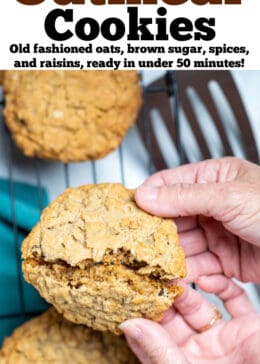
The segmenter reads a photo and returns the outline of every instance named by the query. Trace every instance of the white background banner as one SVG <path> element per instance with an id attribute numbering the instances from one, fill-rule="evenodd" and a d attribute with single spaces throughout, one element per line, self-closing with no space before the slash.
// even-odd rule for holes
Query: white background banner
<path id="1" fill-rule="evenodd" d="M 241 4 L 226 5 L 227 0 L 183 0 L 181 5 L 170 5 L 162 1 L 152 5 L 136 4 L 130 0 L 128 4 L 116 4 L 96 5 L 88 1 L 75 0 L 79 4 L 72 4 L 67 0 L 46 0 L 37 5 L 25 5 L 15 0 L 1 1 L 0 19 L 1 35 L 1 46 L 0 69 L 7 69 L 61 69 L 122 69 L 126 68 L 147 69 L 164 69 L 168 68 L 183 69 L 260 69 L 259 25 L 260 0 L 241 0 Z M 168 0 L 168 3 L 176 4 L 182 0 Z M 60 5 L 56 3 L 67 3 L 67 5 Z M 204 5 L 195 4 L 204 2 Z"/>

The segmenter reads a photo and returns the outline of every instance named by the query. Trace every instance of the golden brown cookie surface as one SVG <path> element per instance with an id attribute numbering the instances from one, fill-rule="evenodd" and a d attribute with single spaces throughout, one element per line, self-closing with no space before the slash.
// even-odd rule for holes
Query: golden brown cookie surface
<path id="1" fill-rule="evenodd" d="M 6 107 L 4 112 L 7 124 L 16 143 L 27 156 L 66 162 L 99 159 L 118 147 L 130 126 L 134 123 L 141 104 L 141 94 L 138 74 L 134 71 L 33 71 L 9 71 L 5 72 L 4 87 Z"/>
<path id="2" fill-rule="evenodd" d="M 101 184 L 99 185 L 89 185 L 67 190 L 60 196 L 44 211 L 40 221 L 23 243 L 23 268 L 26 280 L 35 286 L 46 300 L 55 306 L 58 311 L 71 321 L 85 324 L 99 330 L 110 330 L 119 334 L 118 324 L 127 319 L 135 317 L 145 317 L 159 321 L 173 301 L 182 291 L 176 284 L 169 286 L 166 281 L 185 277 L 186 271 L 183 250 L 179 244 L 175 225 L 171 220 L 152 216 L 138 208 L 134 200 L 134 191 L 128 190 L 118 184 Z"/>
<path id="3" fill-rule="evenodd" d="M 66 320 L 52 308 L 40 316 L 27 322 L 14 331 L 13 335 L 6 339 L 0 352 L 0 364 L 27 364 L 31 363 L 38 364 L 116 364 L 135 364 L 140 363 L 130 351 L 123 337 L 119 337 L 109 333 L 98 332 L 81 325 L 76 325 Z"/>
<path id="4" fill-rule="evenodd" d="M 2 85 L 4 76 L 4 72 L 6 72 L 4 70 L 0 70 L 0 85 Z"/>

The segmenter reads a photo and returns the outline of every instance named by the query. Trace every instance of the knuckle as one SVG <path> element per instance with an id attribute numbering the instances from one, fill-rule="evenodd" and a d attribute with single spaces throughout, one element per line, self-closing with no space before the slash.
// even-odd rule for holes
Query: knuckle
<path id="1" fill-rule="evenodd" d="M 225 277 L 224 283 L 218 293 L 221 297 L 225 301 L 239 297 L 245 294 L 245 290 L 232 280 L 229 279 Z"/>
<path id="2" fill-rule="evenodd" d="M 182 202 L 186 197 L 187 192 L 189 188 L 188 189 L 189 185 L 182 183 L 180 183 L 176 185 L 174 190 L 175 198 L 180 202 Z"/>
<path id="3" fill-rule="evenodd" d="M 191 200 L 190 195 L 192 192 L 192 185 L 185 184 L 183 183 L 179 183 L 181 184 L 176 184 L 172 190 L 171 200 L 172 206 L 176 206 L 174 207 L 179 211 L 179 215 L 181 216 L 185 216 L 189 215 L 188 207 L 187 202 Z"/>
<path id="4" fill-rule="evenodd" d="M 226 195 L 227 201 L 230 206 L 235 206 L 239 207 L 240 206 L 244 206 L 244 204 L 250 203 L 253 198 L 254 198 L 255 192 L 255 188 L 253 184 L 246 182 L 234 182 L 229 184 Z"/>
<path id="5" fill-rule="evenodd" d="M 242 164 L 244 162 L 243 159 L 242 159 L 238 157 L 232 156 L 227 156 L 229 157 L 225 157 L 222 159 L 226 162 L 234 164 Z"/>
<path id="6" fill-rule="evenodd" d="M 241 212 L 245 205 L 248 201 L 249 195 L 251 189 L 251 185 L 246 183 L 236 182 L 231 182 L 220 185 L 216 194 L 216 198 L 219 198 L 223 200 L 223 209 L 219 210 L 216 218 L 222 220 L 223 222 L 230 221 L 236 218 Z"/>

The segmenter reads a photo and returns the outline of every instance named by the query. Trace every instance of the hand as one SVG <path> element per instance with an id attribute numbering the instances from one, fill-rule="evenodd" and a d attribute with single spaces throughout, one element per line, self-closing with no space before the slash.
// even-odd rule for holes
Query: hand
<path id="1" fill-rule="evenodd" d="M 136 200 L 139 206 L 153 214 L 166 217 L 174 217 L 177 224 L 181 243 L 186 253 L 188 275 L 185 282 L 196 282 L 201 289 L 218 295 L 223 301 L 232 318 L 229 322 L 217 321 L 209 331 L 198 333 L 199 329 L 209 323 L 214 315 L 214 311 L 209 303 L 197 292 L 187 286 L 185 292 L 168 312 L 160 324 L 142 319 L 130 320 L 120 326 L 125 333 L 130 346 L 144 364 L 198 363 L 203 364 L 247 363 L 253 364 L 259 362 L 260 352 L 259 346 L 260 338 L 260 319 L 243 291 L 232 281 L 232 277 L 245 281 L 260 282 L 260 272 L 259 268 L 260 256 L 260 168 L 254 164 L 234 158 L 224 158 L 217 160 L 211 160 L 157 173 L 148 179 L 136 192 Z"/>
<path id="2" fill-rule="evenodd" d="M 136 190 L 136 201 L 139 206 L 150 213 L 160 216 L 176 218 L 181 244 L 186 252 L 188 273 L 186 282 L 196 282 L 201 275 L 222 274 L 228 277 L 234 277 L 242 281 L 260 282 L 260 172 L 260 167 L 251 163 L 235 158 L 224 158 L 216 160 L 209 160 L 159 172 L 147 179 L 145 183 Z"/>
<path id="3" fill-rule="evenodd" d="M 216 294 L 222 299 L 232 318 L 230 321 L 217 320 L 210 329 L 198 334 L 199 329 L 208 324 L 214 316 L 214 310 L 208 301 L 190 287 L 186 285 L 184 293 L 167 312 L 160 324 L 144 319 L 132 319 L 120 325 L 125 334 L 129 345 L 143 364 L 250 364 L 258 364 L 260 356 L 260 318 L 253 307 L 242 289 L 235 284 L 232 280 L 222 275 L 215 275 L 201 278 L 198 282 L 201 288 Z"/>

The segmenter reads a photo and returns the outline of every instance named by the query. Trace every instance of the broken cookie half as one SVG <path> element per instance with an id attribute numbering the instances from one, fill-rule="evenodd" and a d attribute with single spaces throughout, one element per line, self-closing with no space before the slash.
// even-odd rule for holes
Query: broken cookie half
<path id="1" fill-rule="evenodd" d="M 185 257 L 184 252 L 178 241 L 176 227 L 172 220 L 153 216 L 140 209 L 134 201 L 134 191 L 125 188 L 119 184 L 98 184 L 84 186 L 67 190 L 52 203 L 43 213 L 40 221 L 25 240 L 22 247 L 23 259 L 23 269 L 26 280 L 38 289 L 41 295 L 69 320 L 80 323 L 101 331 L 109 330 L 119 335 L 118 325 L 127 319 L 141 317 L 159 321 L 177 296 L 181 295 L 182 289 L 176 281 L 186 275 Z M 170 286 L 169 281 L 173 281 Z"/>

